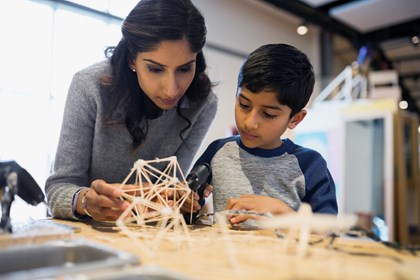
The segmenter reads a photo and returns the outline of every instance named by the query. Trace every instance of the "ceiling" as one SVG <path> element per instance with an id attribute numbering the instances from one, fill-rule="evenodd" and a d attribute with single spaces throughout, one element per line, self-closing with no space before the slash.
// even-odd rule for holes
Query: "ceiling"
<path id="1" fill-rule="evenodd" d="M 420 115 L 420 47 L 418 42 L 420 35 L 420 0 L 317 0 L 262 0 L 307 21 L 311 24 L 317 25 L 322 29 L 347 39 L 356 52 L 363 46 L 367 46 L 371 50 L 379 53 L 390 69 L 396 69 L 399 75 L 399 82 L 402 89 L 402 98 L 408 102 L 410 110 Z"/>

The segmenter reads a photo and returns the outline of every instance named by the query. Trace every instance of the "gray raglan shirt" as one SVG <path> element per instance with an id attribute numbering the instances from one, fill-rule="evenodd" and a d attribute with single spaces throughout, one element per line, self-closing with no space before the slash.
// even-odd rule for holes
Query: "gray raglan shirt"
<path id="1" fill-rule="evenodd" d="M 337 214 L 338 210 L 337 204 L 335 183 L 328 169 L 326 161 L 318 152 L 295 144 L 289 139 L 283 139 L 283 144 L 273 149 L 249 148 L 244 145 L 238 135 L 213 141 L 194 165 L 206 163 L 211 166 L 212 172 L 207 182 L 214 186 L 213 195 L 214 211 L 216 212 L 224 210 L 230 198 L 236 198 L 246 194 L 255 194 L 267 196 L 281 200 L 294 210 L 298 210 L 302 202 L 310 204 L 313 212 L 322 213 Z"/>
<path id="2" fill-rule="evenodd" d="M 176 156 L 185 176 L 195 155 L 216 114 L 218 98 L 213 92 L 204 100 L 193 102 L 185 99 L 181 106 L 182 113 L 191 121 L 191 126 L 183 135 L 185 143 L 181 140 L 179 133 L 188 123 L 177 114 L 176 108 L 167 111 L 161 116 L 152 120 L 148 120 L 149 128 L 147 138 L 141 147 L 134 152 L 131 147 L 132 139 L 125 125 L 109 126 L 104 123 L 106 96 L 101 93 L 99 81 L 102 75 L 111 71 L 109 61 L 104 61 L 93 65 L 75 74 L 71 83 L 67 97 L 60 137 L 56 154 L 53 172 L 46 182 L 45 189 L 52 217 L 70 219 L 77 219 L 72 210 L 72 201 L 77 191 L 83 187 L 89 187 L 91 182 L 96 179 L 102 179 L 109 183 L 121 183 L 126 178 L 134 164 L 139 159 L 147 160 Z"/>

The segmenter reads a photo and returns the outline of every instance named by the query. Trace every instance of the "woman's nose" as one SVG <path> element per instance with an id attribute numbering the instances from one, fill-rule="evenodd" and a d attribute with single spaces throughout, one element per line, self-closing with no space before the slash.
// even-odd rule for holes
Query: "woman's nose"
<path id="1" fill-rule="evenodd" d="M 179 90 L 179 89 L 176 77 L 173 75 L 168 75 L 168 76 L 165 82 L 165 93 L 168 98 L 173 98 L 178 96 Z"/>

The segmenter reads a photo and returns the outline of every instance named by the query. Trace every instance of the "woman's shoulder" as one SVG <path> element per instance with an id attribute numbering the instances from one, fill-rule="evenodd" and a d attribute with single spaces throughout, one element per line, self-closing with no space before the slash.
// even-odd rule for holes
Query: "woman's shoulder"
<path id="1" fill-rule="evenodd" d="M 214 101 L 212 102 L 216 102 L 218 101 L 218 97 L 214 91 L 212 90 L 211 90 L 207 97 L 208 99 Z"/>
<path id="2" fill-rule="evenodd" d="M 204 110 L 208 113 L 216 112 L 218 104 L 218 98 L 216 94 L 212 91 L 207 95 L 207 96 L 200 100 L 196 100 L 194 101 L 187 97 L 184 98 L 181 104 L 181 109 L 185 109 L 192 112 L 200 112 Z"/>
<path id="3" fill-rule="evenodd" d="M 207 99 L 206 103 L 207 103 L 209 107 L 213 108 L 215 110 L 217 108 L 218 102 L 218 97 L 212 90 L 208 95 L 206 101 Z"/>
<path id="4" fill-rule="evenodd" d="M 81 97 L 81 95 L 88 96 L 91 98 L 97 99 L 101 94 L 101 78 L 108 73 L 110 73 L 110 63 L 107 60 L 96 63 L 76 72 L 73 76 L 70 87 L 69 91 L 72 95 Z"/>
<path id="5" fill-rule="evenodd" d="M 75 73 L 74 78 L 88 80 L 86 81 L 91 81 L 96 80 L 102 76 L 107 74 L 111 74 L 111 66 L 109 60 L 104 60 L 99 62 L 98 62 L 78 71 L 78 72 Z"/>

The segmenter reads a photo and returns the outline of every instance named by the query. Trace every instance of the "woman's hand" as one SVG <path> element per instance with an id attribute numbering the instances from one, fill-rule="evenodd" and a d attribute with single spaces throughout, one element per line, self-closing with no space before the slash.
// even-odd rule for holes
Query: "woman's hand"
<path id="1" fill-rule="evenodd" d="M 102 180 L 96 180 L 91 183 L 91 187 L 81 191 L 78 199 L 76 211 L 82 215 L 90 215 L 94 220 L 99 221 L 113 221 L 117 220 L 127 207 L 129 207 L 129 203 L 120 199 L 123 193 L 117 186 L 119 184 L 109 184 Z M 85 195 L 85 206 L 86 212 L 82 207 L 82 199 Z"/>
<path id="2" fill-rule="evenodd" d="M 289 213 L 293 211 L 289 206 L 282 201 L 271 197 L 251 194 L 243 195 L 238 198 L 230 198 L 226 206 L 225 210 L 244 210 L 256 212 L 261 213 L 270 213 L 274 215 Z M 233 224 L 239 223 L 251 218 L 255 220 L 256 216 L 248 215 L 237 215 L 229 217 L 229 221 Z"/>

